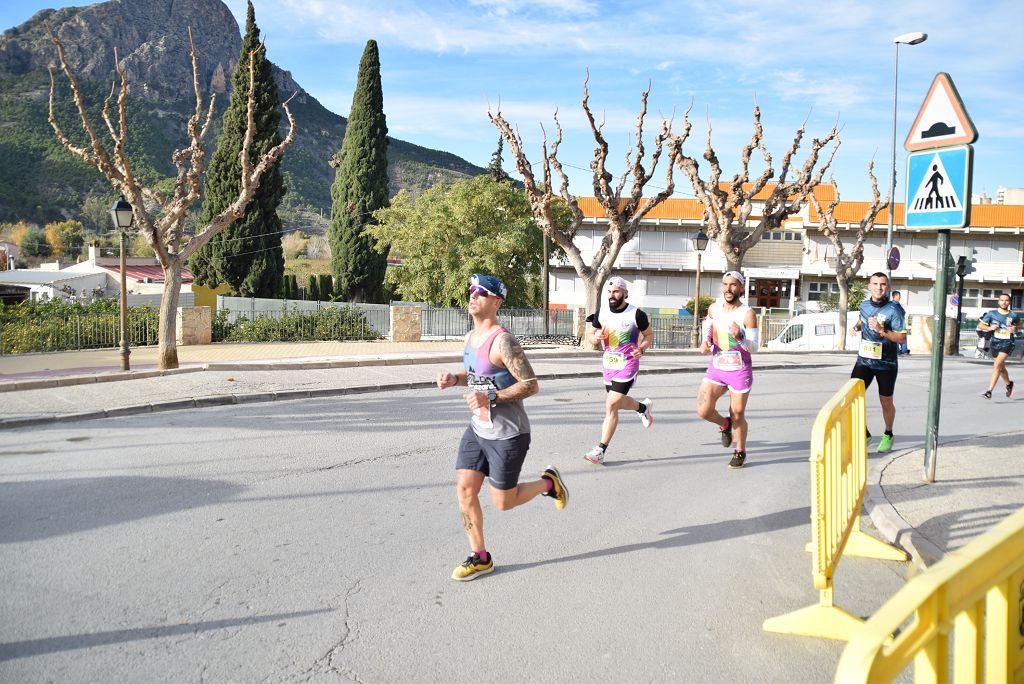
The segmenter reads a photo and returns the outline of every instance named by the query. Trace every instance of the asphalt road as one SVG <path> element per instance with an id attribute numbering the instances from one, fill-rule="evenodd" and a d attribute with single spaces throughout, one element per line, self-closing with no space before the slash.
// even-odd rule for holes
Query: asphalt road
<path id="1" fill-rule="evenodd" d="M 417 390 L 167 412 L 7 431 L 0 452 L 0 581 L 4 587 L 0 625 L 0 681 L 431 681 L 740 681 L 817 682 L 831 680 L 842 643 L 762 633 L 763 619 L 816 603 L 805 544 L 810 540 L 807 443 L 816 411 L 849 375 L 848 366 L 759 374 L 749 406 L 751 428 L 748 467 L 730 472 L 716 429 L 692 414 L 699 374 L 642 377 L 633 395 L 655 398 L 655 425 L 648 431 L 625 413 L 603 468 L 581 459 L 599 436 L 604 390 L 594 379 L 548 381 L 528 403 L 534 439 L 523 477 L 533 479 L 549 462 L 561 468 L 572 496 L 564 512 L 542 497 L 509 512 L 496 511 L 484 497 L 485 529 L 497 572 L 467 584 L 450 581 L 451 569 L 468 555 L 454 493 L 454 449 L 468 418 L 458 391 Z M 1006 428 L 1011 406 L 983 403 L 973 390 L 987 378 L 986 366 L 947 363 L 943 438 Z M 905 567 L 898 563 L 847 558 L 836 576 L 836 602 L 855 614 L 868 615 L 902 585 Z M 926 359 L 904 363 L 897 392 L 897 448 L 920 447 L 925 425 Z M 873 387 L 869 391 L 869 427 L 882 431 Z"/>

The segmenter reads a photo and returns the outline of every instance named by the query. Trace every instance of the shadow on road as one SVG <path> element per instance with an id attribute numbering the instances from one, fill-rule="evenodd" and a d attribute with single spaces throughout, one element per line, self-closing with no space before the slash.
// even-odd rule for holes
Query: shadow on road
<path id="1" fill-rule="evenodd" d="M 236 618 L 175 625 L 147 627 L 35 639 L 0 644 L 0 662 L 22 658 L 128 642 L 185 635 L 216 630 L 305 617 L 330 612 L 334 609 L 321 609 L 241 618 Z"/>
<path id="2" fill-rule="evenodd" d="M 247 491 L 247 487 L 223 481 L 181 478 L 115 476 L 108 477 L 38 480 L 0 484 L 0 544 L 32 541 L 70 534 L 145 518 L 223 502 Z"/>
<path id="3" fill-rule="evenodd" d="M 809 524 L 810 507 L 801 507 L 744 519 L 736 519 L 683 527 L 663 532 L 666 538 L 655 541 L 631 544 L 601 549 L 529 563 L 503 565 L 496 569 L 500 573 L 505 573 L 535 568 L 547 565 L 584 560 L 654 549 L 669 549 L 764 533 Z"/>

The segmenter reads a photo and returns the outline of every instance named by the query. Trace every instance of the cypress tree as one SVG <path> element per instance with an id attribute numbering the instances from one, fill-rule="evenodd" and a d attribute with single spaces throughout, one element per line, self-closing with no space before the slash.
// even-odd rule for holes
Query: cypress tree
<path id="1" fill-rule="evenodd" d="M 358 302 L 379 299 L 382 293 L 387 254 L 374 251 L 374 240 L 364 232 L 364 227 L 373 221 L 372 212 L 388 205 L 387 147 L 388 143 L 386 122 L 383 105 L 378 48 L 375 40 L 368 40 L 360 62 L 356 87 L 341 149 L 336 158 L 336 176 L 332 189 L 332 215 L 329 233 L 336 292 L 341 299 Z"/>
<path id="2" fill-rule="evenodd" d="M 307 299 L 311 301 L 320 301 L 317 277 L 316 275 L 312 274 L 308 276 L 307 285 Z"/>
<path id="3" fill-rule="evenodd" d="M 190 267 L 199 283 L 213 287 L 226 282 L 236 295 L 251 297 L 276 297 L 281 290 L 284 271 L 284 260 L 281 242 L 282 225 L 276 209 L 286 193 L 279 161 L 266 172 L 242 218 L 216 236 L 192 257 Z M 222 131 L 206 176 L 200 224 L 204 225 L 237 198 L 241 185 L 240 154 L 246 127 L 250 53 L 254 50 L 255 112 L 256 131 L 249 155 L 255 163 L 263 153 L 280 142 L 277 86 L 273 79 L 271 65 L 259 41 L 259 29 L 255 22 L 254 9 L 250 0 L 247 10 L 246 28 L 238 63 L 232 75 L 232 91 L 229 105 L 223 117 Z"/>
<path id="4" fill-rule="evenodd" d="M 331 274 L 319 274 L 319 280 L 318 287 L 321 298 L 325 301 L 330 301 L 334 293 L 333 280 Z"/>
<path id="5" fill-rule="evenodd" d="M 503 137 L 499 135 L 498 142 L 498 146 L 495 152 L 493 153 L 487 169 L 488 174 L 495 180 L 499 182 L 509 180 L 510 176 L 503 170 Z"/>

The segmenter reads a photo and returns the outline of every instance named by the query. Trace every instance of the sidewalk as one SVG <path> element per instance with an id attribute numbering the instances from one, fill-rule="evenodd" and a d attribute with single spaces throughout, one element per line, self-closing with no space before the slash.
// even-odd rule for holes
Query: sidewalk
<path id="1" fill-rule="evenodd" d="M 163 372 L 156 370 L 156 348 L 134 348 L 129 372 L 121 372 L 117 350 L 106 350 L 0 357 L 0 431 L 51 423 L 212 406 L 433 387 L 436 374 L 461 363 L 462 340 L 397 344 L 385 342 L 330 342 L 205 345 L 179 348 L 180 369 Z M 923 450 L 898 451 L 872 465 L 864 503 L 874 525 L 884 537 L 908 550 L 917 566 L 928 566 L 1024 504 L 1024 469 L 1020 462 L 1020 451 L 1006 451 L 1020 444 L 1024 433 L 1012 433 L 940 445 L 937 483 L 923 484 Z M 572 347 L 529 347 L 527 351 L 540 380 L 599 376 L 595 353 Z M 825 367 L 850 364 L 851 355 L 842 353 L 763 353 L 758 354 L 758 370 Z M 655 351 L 644 357 L 644 373 L 703 373 L 708 360 L 692 351 Z"/>

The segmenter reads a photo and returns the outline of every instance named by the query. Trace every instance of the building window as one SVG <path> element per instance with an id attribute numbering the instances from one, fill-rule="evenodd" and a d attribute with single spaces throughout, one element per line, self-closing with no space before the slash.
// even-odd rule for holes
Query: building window
<path id="1" fill-rule="evenodd" d="M 839 288 L 838 283 L 832 282 L 809 282 L 807 297 L 808 301 L 819 301 L 822 295 L 828 293 L 839 294 Z"/>
<path id="2" fill-rule="evenodd" d="M 799 232 L 791 231 L 767 231 L 762 236 L 762 240 L 775 241 L 791 241 L 802 240 L 802 236 Z"/>

